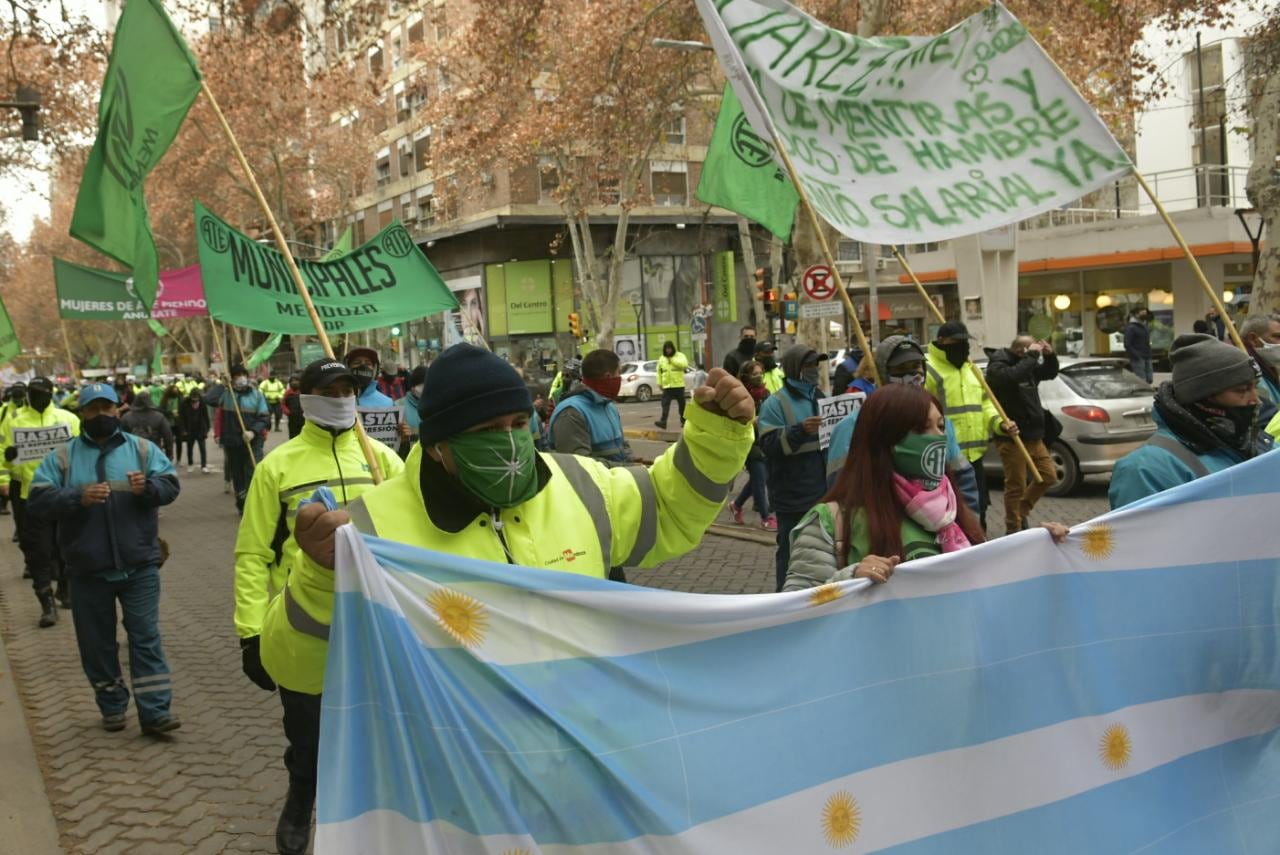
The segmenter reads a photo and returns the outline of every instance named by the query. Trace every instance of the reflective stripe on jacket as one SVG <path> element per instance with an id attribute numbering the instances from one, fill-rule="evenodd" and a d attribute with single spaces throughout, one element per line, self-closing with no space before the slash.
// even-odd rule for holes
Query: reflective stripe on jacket
<path id="1" fill-rule="evenodd" d="M 420 478 L 422 448 L 418 444 L 408 456 L 404 473 L 367 492 L 348 508 L 357 529 L 413 546 L 490 561 L 605 577 L 613 566 L 651 566 L 694 549 L 721 508 L 735 475 L 742 469 L 753 435 L 751 427 L 713 414 L 699 407 L 690 407 L 682 438 L 650 467 L 607 467 L 596 461 L 570 455 L 542 454 L 552 475 L 541 491 L 527 503 L 496 512 L 501 532 L 495 531 L 495 518 L 483 513 L 457 534 L 438 529 L 425 511 Z M 278 684 L 297 692 L 322 692 L 329 623 L 332 615 L 334 574 L 299 552 L 283 594 L 270 603 L 262 629 L 262 663 Z"/>
<path id="2" fill-rule="evenodd" d="M 297 550 L 293 532 L 298 506 L 321 486 L 328 486 L 341 507 L 375 486 L 356 433 L 350 429 L 336 436 L 308 421 L 298 435 L 270 452 L 258 464 L 251 479 L 235 546 L 235 621 L 237 633 L 242 637 L 259 636 L 269 600 L 281 591 Z M 403 471 L 403 464 L 395 452 L 380 442 L 370 443 L 387 480 Z"/>
<path id="3" fill-rule="evenodd" d="M 994 404 L 986 395 L 982 383 L 974 373 L 972 363 L 967 362 L 958 369 L 947 360 L 944 352 L 931 342 L 927 351 L 926 389 L 936 397 L 943 406 L 943 414 L 954 423 L 960 448 L 970 462 L 978 461 L 985 452 L 993 434 L 1000 432 L 1000 418 Z"/>
<path id="4" fill-rule="evenodd" d="M 50 427 L 64 424 L 69 427 L 70 436 L 74 438 L 80 434 L 80 420 L 75 414 L 51 404 L 42 411 L 37 411 L 28 405 L 21 406 L 4 424 L 0 431 L 0 460 L 6 450 L 14 444 L 13 437 L 14 430 L 19 428 Z M 26 462 L 6 461 L 5 465 L 12 479 L 21 482 L 21 498 L 26 499 L 29 495 L 31 482 L 41 462 L 40 458 Z"/>

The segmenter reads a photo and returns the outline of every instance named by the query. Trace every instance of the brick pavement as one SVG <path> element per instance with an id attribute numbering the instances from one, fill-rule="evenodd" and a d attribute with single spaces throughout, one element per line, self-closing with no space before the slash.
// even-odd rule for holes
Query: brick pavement
<path id="1" fill-rule="evenodd" d="M 21 580 L 21 558 L 16 546 L 9 543 L 10 524 L 0 517 L 0 627 L 24 705 L 64 849 L 71 854 L 273 852 L 274 823 L 287 781 L 280 759 L 284 744 L 279 724 L 280 708 L 275 696 L 257 689 L 241 674 L 238 645 L 232 625 L 232 551 L 237 520 L 231 498 L 222 494 L 222 475 L 179 472 L 184 490 L 177 501 L 163 511 L 162 530 L 173 552 L 163 572 L 161 627 L 174 678 L 176 710 L 185 726 L 167 739 L 142 738 L 135 722 L 123 733 L 106 733 L 79 664 L 69 612 L 53 629 L 37 630 L 38 608 L 27 581 Z M 685 591 L 713 593 L 759 593 L 772 588 L 772 546 L 728 537 L 708 536 L 695 552 L 654 569 L 631 572 L 634 583 Z M 1042 513 L 1073 524 L 1106 509 L 1105 488 L 1088 484 L 1082 498 L 1045 500 Z M 211 463 L 221 466 L 221 454 L 214 448 Z M 732 524 L 726 510 L 720 522 Z M 1001 520 L 997 506 L 991 519 Z"/>

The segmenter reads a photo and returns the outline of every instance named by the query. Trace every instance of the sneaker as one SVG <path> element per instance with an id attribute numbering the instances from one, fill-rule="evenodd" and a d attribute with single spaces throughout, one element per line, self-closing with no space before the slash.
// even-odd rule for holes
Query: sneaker
<path id="1" fill-rule="evenodd" d="M 124 730 L 127 724 L 127 714 L 123 713 L 105 714 L 102 717 L 102 725 L 104 729 L 109 732 L 118 732 Z"/>
<path id="2" fill-rule="evenodd" d="M 181 728 L 181 720 L 176 715 L 168 715 L 149 723 L 142 723 L 141 730 L 144 735 L 157 735 L 164 734 Z"/>
<path id="3" fill-rule="evenodd" d="M 202 466 L 200 470 L 203 474 L 209 474 L 211 470 L 208 466 Z"/>
<path id="4" fill-rule="evenodd" d="M 761 519 L 761 528 L 768 531 L 775 532 L 778 530 L 778 526 L 776 516 L 772 514 Z"/>
<path id="5" fill-rule="evenodd" d="M 191 473 L 194 471 L 194 467 L 191 464 L 187 465 L 185 469 L 186 473 Z"/>
<path id="6" fill-rule="evenodd" d="M 739 525 L 744 525 L 743 508 L 735 503 L 731 502 L 729 506 L 735 523 Z"/>

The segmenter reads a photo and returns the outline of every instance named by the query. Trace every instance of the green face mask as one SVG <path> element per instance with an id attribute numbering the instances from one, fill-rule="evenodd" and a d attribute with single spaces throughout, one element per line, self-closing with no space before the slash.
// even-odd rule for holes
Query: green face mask
<path id="1" fill-rule="evenodd" d="M 945 436 L 910 433 L 894 446 L 892 453 L 893 466 L 896 472 L 906 478 L 922 481 L 926 490 L 934 490 L 939 486 L 945 474 L 947 452 Z"/>
<path id="2" fill-rule="evenodd" d="M 535 448 L 532 435 L 527 428 L 518 428 L 510 431 L 490 430 L 459 434 L 448 439 L 458 479 L 467 490 L 487 505 L 499 508 L 514 507 L 532 498 L 538 491 Z"/>

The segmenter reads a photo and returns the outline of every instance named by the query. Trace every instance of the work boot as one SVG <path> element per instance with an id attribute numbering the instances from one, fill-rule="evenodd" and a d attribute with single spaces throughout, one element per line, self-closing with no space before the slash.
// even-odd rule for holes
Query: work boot
<path id="1" fill-rule="evenodd" d="M 56 587 L 54 595 L 55 599 L 60 607 L 64 609 L 71 609 L 71 596 L 69 586 L 62 582 L 59 582 Z"/>
<path id="2" fill-rule="evenodd" d="M 314 792 L 291 781 L 289 787 L 285 803 L 277 824 L 276 835 L 277 852 L 281 855 L 305 855 L 310 837 L 312 812 L 314 805 Z"/>
<path id="3" fill-rule="evenodd" d="M 58 612 L 55 598 L 52 590 L 48 589 L 37 593 L 37 597 L 41 604 L 42 612 L 39 621 L 39 627 L 46 628 L 54 626 L 58 621 Z"/>

